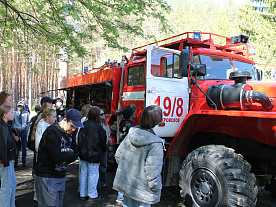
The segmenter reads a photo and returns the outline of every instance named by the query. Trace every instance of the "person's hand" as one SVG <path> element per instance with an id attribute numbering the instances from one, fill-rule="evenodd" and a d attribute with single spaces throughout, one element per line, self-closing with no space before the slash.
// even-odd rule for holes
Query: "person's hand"
<path id="1" fill-rule="evenodd" d="M 18 142 L 20 138 L 18 138 L 20 137 L 16 135 L 12 132 L 13 135 L 16 141 L 17 142 Z"/>
<path id="2" fill-rule="evenodd" d="M 17 143 L 19 140 L 19 136 L 14 136 Z"/>

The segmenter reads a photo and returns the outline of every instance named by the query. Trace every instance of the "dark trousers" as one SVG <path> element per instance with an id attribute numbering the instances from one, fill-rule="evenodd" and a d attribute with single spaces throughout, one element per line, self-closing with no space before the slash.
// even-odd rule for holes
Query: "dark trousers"
<path id="1" fill-rule="evenodd" d="M 107 151 L 105 151 L 104 153 L 103 151 L 102 160 L 100 164 L 99 171 L 99 176 L 98 187 L 104 186 L 107 185 L 106 177 L 107 163 Z"/>
<path id="2" fill-rule="evenodd" d="M 15 162 L 18 163 L 18 160 L 20 148 L 21 148 L 22 152 L 22 163 L 25 163 L 26 162 L 26 158 L 27 142 L 27 131 L 20 131 L 22 132 L 17 131 L 19 138 L 20 136 L 21 141 L 19 143 L 18 141 L 17 150 L 17 154 L 15 158 Z"/>

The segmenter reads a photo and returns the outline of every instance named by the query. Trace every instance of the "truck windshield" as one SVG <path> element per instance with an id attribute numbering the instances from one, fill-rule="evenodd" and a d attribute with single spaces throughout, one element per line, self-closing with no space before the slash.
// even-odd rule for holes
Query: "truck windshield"
<path id="1" fill-rule="evenodd" d="M 205 64 L 207 73 L 206 76 L 200 78 L 203 79 L 207 80 L 210 79 L 228 79 L 229 75 L 232 70 L 232 67 L 230 59 L 228 57 L 215 55 L 204 54 L 194 55 L 194 63 L 197 64 Z"/>
<path id="2" fill-rule="evenodd" d="M 203 54 L 199 54 L 194 56 L 194 63 L 197 64 L 205 64 L 207 72 L 206 76 L 202 77 L 199 77 L 199 79 L 202 79 L 206 80 L 211 79 L 229 79 L 229 75 L 233 70 L 232 66 L 231 61 L 228 57 L 216 55 Z M 235 70 L 246 70 L 250 71 L 252 76 L 252 80 L 258 80 L 258 74 L 257 74 L 253 64 L 236 59 L 233 59 L 233 64 L 235 68 Z"/>

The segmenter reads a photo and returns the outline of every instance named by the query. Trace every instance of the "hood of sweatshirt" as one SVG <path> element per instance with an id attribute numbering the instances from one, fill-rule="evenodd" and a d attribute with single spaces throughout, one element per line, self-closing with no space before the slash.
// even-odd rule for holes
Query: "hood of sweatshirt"
<path id="1" fill-rule="evenodd" d="M 139 147 L 147 145 L 154 143 L 162 143 L 162 139 L 146 130 L 144 130 L 140 128 L 136 127 L 133 127 L 129 129 L 129 132 L 127 136 L 128 136 L 131 143 L 135 146 Z"/>
<path id="2" fill-rule="evenodd" d="M 25 113 L 29 113 L 26 109 L 26 105 L 24 101 L 19 101 L 17 105 L 17 110 L 14 112 L 17 113 L 21 114 Z M 19 105 L 22 105 L 24 108 L 22 112 L 20 112 L 20 110 L 18 108 Z"/>
<path id="3" fill-rule="evenodd" d="M 26 105 L 24 101 L 19 101 L 17 105 L 17 107 L 20 105 L 24 106 L 24 110 L 26 107 Z"/>
<path id="4" fill-rule="evenodd" d="M 38 123 L 37 128 L 42 127 L 40 128 L 45 128 L 45 129 L 51 125 L 53 125 L 48 123 L 47 123 L 43 117 Z"/>

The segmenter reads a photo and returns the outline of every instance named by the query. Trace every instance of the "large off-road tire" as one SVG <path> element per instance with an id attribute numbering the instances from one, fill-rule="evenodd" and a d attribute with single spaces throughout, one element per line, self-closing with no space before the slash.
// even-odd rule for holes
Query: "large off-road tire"
<path id="1" fill-rule="evenodd" d="M 251 165 L 243 159 L 243 156 L 235 153 L 233 149 L 218 145 L 207 145 L 199 148 L 191 152 L 184 161 L 180 173 L 180 179 L 179 184 L 181 189 L 180 193 L 184 200 L 185 206 L 190 207 L 235 207 L 239 206 L 242 207 L 255 206 L 257 201 L 257 187 L 255 184 L 256 179 L 254 174 L 250 173 Z"/>

